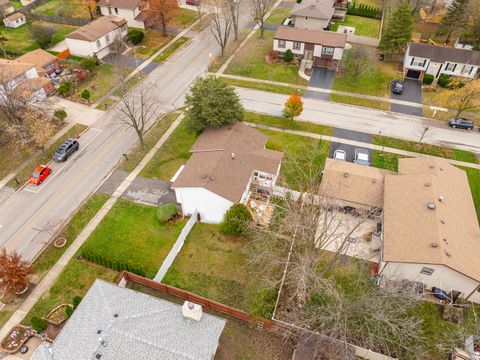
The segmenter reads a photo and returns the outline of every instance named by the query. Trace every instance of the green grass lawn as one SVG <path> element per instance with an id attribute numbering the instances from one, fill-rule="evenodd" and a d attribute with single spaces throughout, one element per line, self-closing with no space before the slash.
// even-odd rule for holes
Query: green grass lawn
<path id="1" fill-rule="evenodd" d="M 459 167 L 466 172 L 468 179 L 476 211 L 478 219 L 480 223 L 480 170 L 471 168 L 463 167 Z"/>
<path id="2" fill-rule="evenodd" d="M 347 15 L 343 22 L 338 21 L 332 26 L 331 31 L 336 31 L 340 25 L 352 27 L 355 27 L 355 35 L 375 38 L 379 38 L 380 24 L 380 20 L 376 19 L 368 18 L 359 16 Z"/>
<path id="3" fill-rule="evenodd" d="M 184 123 L 181 123 L 175 130 L 142 171 L 141 171 L 140 176 L 165 180 L 170 180 L 177 171 L 181 165 L 185 164 L 191 156 L 190 149 L 196 139 L 196 135 L 194 133 L 190 134 L 185 131 Z"/>
<path id="4" fill-rule="evenodd" d="M 52 43 L 55 44 L 63 40 L 65 36 L 76 29 L 77 27 L 69 25 L 48 23 L 40 21 L 35 21 L 35 22 L 27 24 L 15 29 L 7 28 L 2 24 L 0 27 L 0 31 L 7 40 L 5 44 L 6 50 L 15 54 L 22 54 L 39 48 L 40 47 L 33 39 L 31 35 L 31 24 L 36 24 L 51 27 L 56 30 L 52 37 Z"/>
<path id="5" fill-rule="evenodd" d="M 135 50 L 136 56 L 140 59 L 146 60 L 154 54 L 164 46 L 171 40 L 175 37 L 171 34 L 167 34 L 167 36 L 163 36 L 161 32 L 149 29 L 143 30 L 144 34 L 144 38 L 137 46 Z"/>
<path id="6" fill-rule="evenodd" d="M 158 271 L 163 261 L 168 254 L 184 226 L 184 222 L 180 221 L 172 224 L 159 224 L 156 218 L 157 207 L 137 204 L 126 200 L 120 199 L 113 207 L 87 240 L 82 247 L 82 251 L 88 251 L 102 256 L 109 259 L 113 262 L 118 261 L 143 269 L 148 277 L 153 278 Z"/>
<path id="7" fill-rule="evenodd" d="M 197 11 L 188 9 L 180 8 L 179 13 L 174 19 L 170 25 L 169 23 L 169 26 L 186 28 L 195 22 L 198 18 L 198 13 Z"/>
<path id="8" fill-rule="evenodd" d="M 285 7 L 277 7 L 272 13 L 270 17 L 267 19 L 266 24 L 282 24 L 282 23 L 289 15 L 291 11 L 291 8 Z"/>
<path id="9" fill-rule="evenodd" d="M 402 157 L 402 156 L 396 154 L 384 152 L 376 150 L 372 150 L 372 161 L 371 166 L 375 167 L 389 170 L 397 172 L 398 170 L 398 159 Z"/>
<path id="10" fill-rule="evenodd" d="M 354 82 L 351 77 L 347 75 L 337 75 L 334 80 L 333 89 L 343 91 L 385 97 L 390 97 L 390 80 L 394 78 L 397 74 L 399 63 L 383 62 L 373 60 L 370 68 L 359 75 Z"/>
<path id="11" fill-rule="evenodd" d="M 88 6 L 86 2 L 81 2 L 73 0 L 51 0 L 33 9 L 33 12 L 47 15 L 52 16 L 58 16 L 57 11 L 63 10 L 68 17 L 87 19 L 91 18 L 89 13 Z"/>
<path id="12" fill-rule="evenodd" d="M 165 61 L 180 48 L 190 39 L 187 37 L 181 37 L 177 40 L 167 49 L 164 52 L 154 59 L 155 62 L 163 62 Z"/>
<path id="13" fill-rule="evenodd" d="M 330 94 L 330 101 L 342 103 L 351 105 L 367 107 L 382 110 L 390 110 L 390 104 L 387 102 L 380 101 L 368 99 L 342 95 L 334 94 Z"/>
<path id="14" fill-rule="evenodd" d="M 252 81 L 244 80 L 233 79 L 224 77 L 223 80 L 233 86 L 239 87 L 250 88 L 263 91 L 272 92 L 288 95 L 291 95 L 292 93 L 296 93 L 303 97 L 305 91 L 298 88 L 286 86 L 275 85 L 271 84 L 260 83 Z"/>
<path id="15" fill-rule="evenodd" d="M 149 131 L 144 138 L 145 146 L 141 147 L 138 143 L 128 154 L 128 161 L 124 159 L 119 166 L 118 169 L 130 172 L 132 171 L 157 142 L 160 138 L 167 130 L 170 126 L 181 113 L 173 112 L 175 113 L 170 113 L 164 116 L 160 119 L 157 122 Z"/>
<path id="16" fill-rule="evenodd" d="M 286 65 L 279 63 L 268 64 L 265 59 L 272 48 L 274 31 L 265 31 L 265 37 L 261 39 L 258 32 L 253 36 L 236 56 L 228 67 L 225 73 L 229 74 L 261 79 L 289 83 L 294 84 L 307 85 L 307 81 L 298 75 L 298 66 L 294 64 Z"/>

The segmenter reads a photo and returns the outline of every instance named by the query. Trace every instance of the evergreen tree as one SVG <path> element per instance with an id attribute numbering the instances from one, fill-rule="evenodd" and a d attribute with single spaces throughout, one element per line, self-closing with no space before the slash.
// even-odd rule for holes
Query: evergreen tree
<path id="1" fill-rule="evenodd" d="M 454 30 L 461 30 L 468 22 L 468 4 L 469 0 L 454 0 L 448 8 L 447 13 L 443 19 L 440 25 L 438 30 L 438 34 L 443 35 L 447 34 L 447 39 L 446 37 L 445 43 L 449 43 L 451 37 Z"/>
<path id="2" fill-rule="evenodd" d="M 210 127 L 217 128 L 225 124 L 231 124 L 243 120 L 244 114 L 244 110 L 237 95 L 232 87 L 223 80 L 214 76 L 209 76 L 205 78 L 200 78 L 195 81 L 190 92 L 186 97 L 186 101 L 185 122 L 187 131 L 200 133 L 205 129 Z"/>
<path id="3" fill-rule="evenodd" d="M 413 18 L 408 3 L 404 2 L 404 3 L 394 8 L 387 24 L 379 45 L 379 49 L 383 51 L 387 55 L 391 55 L 400 54 L 404 52 L 408 43 L 411 41 L 413 28 Z"/>

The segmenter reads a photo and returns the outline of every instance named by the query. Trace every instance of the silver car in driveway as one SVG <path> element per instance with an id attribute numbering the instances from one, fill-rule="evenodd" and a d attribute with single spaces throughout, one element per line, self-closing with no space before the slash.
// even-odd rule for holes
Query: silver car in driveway
<path id="1" fill-rule="evenodd" d="M 341 161 L 346 161 L 346 152 L 344 150 L 336 149 L 333 155 L 333 159 Z"/>
<path id="2" fill-rule="evenodd" d="M 369 152 L 366 150 L 357 148 L 355 151 L 354 162 L 360 165 L 364 165 L 369 166 L 370 164 L 369 156 Z"/>

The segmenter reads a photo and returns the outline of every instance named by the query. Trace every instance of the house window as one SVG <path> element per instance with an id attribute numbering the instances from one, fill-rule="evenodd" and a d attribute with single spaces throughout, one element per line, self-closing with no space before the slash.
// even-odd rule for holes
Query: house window
<path id="1" fill-rule="evenodd" d="M 428 275 L 429 275 L 429 276 L 433 274 L 434 270 L 434 269 L 426 267 L 423 267 L 421 271 L 421 274 Z"/>
<path id="2" fill-rule="evenodd" d="M 96 47 L 99 48 L 100 48 L 101 44 L 101 42 L 102 41 L 98 40 L 96 42 Z"/>
<path id="3" fill-rule="evenodd" d="M 281 48 L 285 48 L 286 46 L 286 41 L 284 40 L 278 40 L 278 47 Z"/>
<path id="4" fill-rule="evenodd" d="M 472 73 L 473 67 L 474 66 L 471 66 L 465 65 L 462 70 L 463 75 L 464 74 L 466 74 L 470 75 Z"/>
<path id="5" fill-rule="evenodd" d="M 106 42 L 109 43 L 110 43 L 110 36 L 108 33 L 106 36 Z"/>
<path id="6" fill-rule="evenodd" d="M 324 47 L 326 46 L 322 47 L 322 54 L 325 55 L 329 55 L 329 56 L 333 55 L 334 51 L 334 48 L 330 47 Z"/>
<path id="7" fill-rule="evenodd" d="M 294 42 L 293 45 L 293 49 L 296 50 L 301 50 L 301 43 L 299 42 Z"/>
<path id="8" fill-rule="evenodd" d="M 455 70 L 457 66 L 457 64 L 451 63 L 447 63 L 447 65 L 445 69 L 445 71 L 453 71 L 451 72 L 455 71 Z"/>
<path id="9" fill-rule="evenodd" d="M 115 15 L 116 13 L 118 16 L 119 11 L 118 13 L 118 8 L 114 8 Z"/>
<path id="10" fill-rule="evenodd" d="M 411 65 L 419 67 L 424 67 L 426 63 L 427 60 L 426 59 L 422 59 L 412 58 L 411 63 Z"/>

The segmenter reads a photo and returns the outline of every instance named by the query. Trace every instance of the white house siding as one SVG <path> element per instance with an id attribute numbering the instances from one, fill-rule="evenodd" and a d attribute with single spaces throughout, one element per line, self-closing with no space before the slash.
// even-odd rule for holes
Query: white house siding
<path id="1" fill-rule="evenodd" d="M 336 60 L 341 60 L 343 55 L 343 49 L 341 48 L 335 48 L 334 51 L 333 59 Z"/>
<path id="2" fill-rule="evenodd" d="M 201 222 L 216 224 L 220 223 L 223 219 L 225 214 L 234 203 L 204 188 L 175 188 L 175 191 L 177 202 L 182 205 L 182 211 L 184 215 L 189 216 L 196 210 L 200 213 Z"/>
<path id="3" fill-rule="evenodd" d="M 322 53 L 322 46 L 320 45 L 314 45 L 314 49 L 313 56 L 316 57 L 321 57 Z"/>
<path id="4" fill-rule="evenodd" d="M 273 50 L 275 51 L 282 52 L 286 52 L 287 48 L 291 50 L 293 54 L 299 55 L 303 55 L 304 53 L 305 45 L 304 43 L 300 43 L 300 48 L 301 49 L 297 50 L 293 48 L 294 42 L 292 41 L 285 41 L 285 47 L 279 47 L 279 40 L 275 39 L 274 38 L 274 43 Z"/>
<path id="5" fill-rule="evenodd" d="M 429 65 L 429 60 L 424 58 L 416 57 L 405 55 L 404 62 L 404 68 L 412 69 L 413 70 L 426 71 Z M 412 60 L 414 60 L 413 62 L 412 64 Z"/>
<path id="6" fill-rule="evenodd" d="M 315 18 L 300 16 L 293 16 L 294 20 L 294 26 L 295 28 L 312 30 L 322 30 L 327 28 L 329 24 L 329 20 L 324 20 Z"/>
<path id="7" fill-rule="evenodd" d="M 131 27 L 145 29 L 144 23 L 140 21 L 135 20 L 135 18 L 139 15 L 140 11 L 138 7 L 132 10 L 130 9 L 119 9 L 121 8 L 110 7 L 111 11 L 110 13 L 109 11 L 109 7 L 103 6 L 101 6 L 100 9 L 102 15 L 106 16 L 110 14 L 111 14 L 125 18 L 129 27 Z M 117 9 L 117 11 L 114 10 Z"/>
<path id="8" fill-rule="evenodd" d="M 76 39 L 66 38 L 66 42 L 70 52 L 73 55 L 86 57 L 90 57 L 94 55 L 94 52 L 92 48 L 92 44 L 89 41 Z"/>
<path id="9" fill-rule="evenodd" d="M 94 56 L 95 54 L 100 58 L 101 58 L 109 54 L 110 51 L 108 47 L 115 39 L 117 37 L 122 37 L 126 36 L 127 32 L 127 28 L 123 31 L 119 28 L 92 42 L 85 40 L 73 39 L 68 37 L 65 39 L 69 48 L 71 54 L 79 56 L 90 57 Z"/>
<path id="10" fill-rule="evenodd" d="M 26 18 L 24 17 L 21 18 L 16 20 L 4 19 L 3 21 L 5 26 L 9 28 L 17 28 L 26 23 Z"/>
<path id="11" fill-rule="evenodd" d="M 447 64 L 456 64 L 452 62 L 440 63 L 432 62 L 428 59 L 417 57 L 409 56 L 407 51 L 404 58 L 404 68 L 407 69 L 422 71 L 432 75 L 437 78 L 441 74 L 445 74 L 453 76 L 458 76 L 468 78 L 473 78 L 475 77 L 479 67 L 475 65 L 469 74 L 469 70 L 472 65 L 464 64 L 457 64 L 454 70 L 447 70 Z M 417 65 L 420 63 L 426 65 Z M 439 73 L 439 71 L 441 65 L 441 69 Z"/>
<path id="12" fill-rule="evenodd" d="M 424 283 L 428 289 L 436 287 L 448 292 L 454 290 L 458 291 L 462 293 L 462 297 L 466 298 L 479 287 L 480 282 L 466 276 L 461 273 L 443 265 L 438 265 L 410 263 L 387 262 L 382 264 L 381 275 L 387 278 L 396 280 L 407 279 L 411 281 L 415 281 Z M 424 267 L 434 269 L 433 273 L 429 275 L 422 274 L 421 271 Z M 480 296 L 472 297 L 468 300 L 480 302 Z"/>

